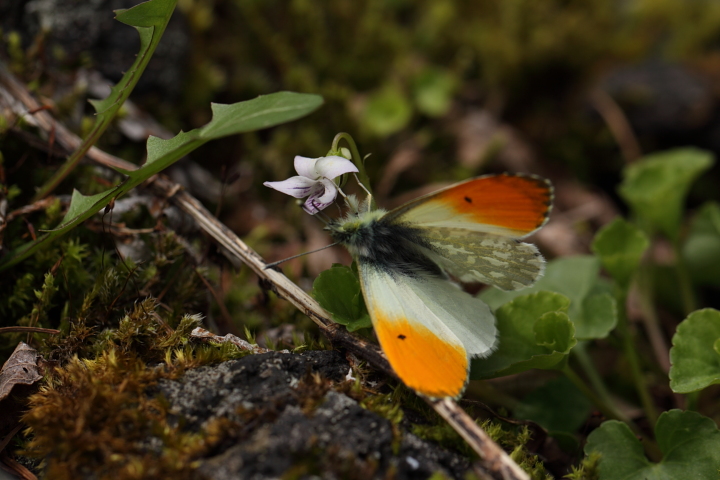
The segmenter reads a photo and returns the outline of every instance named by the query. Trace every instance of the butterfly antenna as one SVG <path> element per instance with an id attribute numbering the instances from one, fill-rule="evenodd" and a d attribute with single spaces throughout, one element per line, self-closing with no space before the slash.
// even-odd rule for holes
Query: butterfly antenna
<path id="1" fill-rule="evenodd" d="M 286 258 L 266 265 L 264 269 L 272 268 L 280 264 L 293 259 L 306 255 L 318 252 L 337 245 L 340 243 L 336 242 L 320 248 L 312 251 L 306 252 Z"/>

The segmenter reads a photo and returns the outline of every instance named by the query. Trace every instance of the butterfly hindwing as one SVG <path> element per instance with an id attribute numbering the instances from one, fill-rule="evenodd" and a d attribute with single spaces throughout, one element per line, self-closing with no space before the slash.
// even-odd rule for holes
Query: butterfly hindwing
<path id="1" fill-rule="evenodd" d="M 546 222 L 551 208 L 553 192 L 549 181 L 533 176 L 503 174 L 483 176 L 463 182 L 416 199 L 388 213 L 386 219 L 431 228 L 438 227 L 457 228 L 515 238 L 521 238 L 534 232 Z"/>
<path id="2" fill-rule="evenodd" d="M 535 246 L 515 240 L 531 234 L 546 222 L 552 205 L 553 191 L 548 180 L 533 176 L 503 174 L 478 177 L 419 198 L 388 213 L 383 220 L 399 224 L 411 225 L 419 231 L 425 243 L 423 249 L 428 257 L 454 277 L 463 282 L 481 282 L 506 290 L 516 290 L 529 286 L 542 275 L 545 262 Z"/>
<path id="3" fill-rule="evenodd" d="M 532 284 L 543 274 L 545 262 L 535 245 L 520 242 L 514 239 L 457 228 L 437 228 L 423 228 L 423 238 L 431 248 L 425 250 L 426 254 L 445 271 L 463 283 L 482 283 L 495 286 L 505 291 L 522 289 Z"/>
<path id="4" fill-rule="evenodd" d="M 496 330 L 493 316 L 486 304 L 461 290 L 443 278 L 427 276 L 419 277 L 399 276 L 362 262 L 358 264 L 364 296 L 378 339 L 394 371 L 407 386 L 420 393 L 430 397 L 458 397 L 463 391 L 467 381 L 470 356 L 489 356 L 495 344 Z"/>

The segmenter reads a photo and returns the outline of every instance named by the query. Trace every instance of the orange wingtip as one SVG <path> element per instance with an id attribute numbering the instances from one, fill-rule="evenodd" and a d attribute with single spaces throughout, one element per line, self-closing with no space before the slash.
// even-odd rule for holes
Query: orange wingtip
<path id="1" fill-rule="evenodd" d="M 383 350 L 396 374 L 408 387 L 421 394 L 432 398 L 457 397 L 461 395 L 467 382 L 469 365 L 466 352 L 463 346 L 444 342 L 423 325 L 403 319 L 388 320 L 382 312 L 374 311 L 374 327 Z"/>
<path id="2" fill-rule="evenodd" d="M 500 226 L 515 231 L 521 235 L 528 234 L 546 223 L 552 203 L 553 193 L 551 183 L 539 177 L 503 174 L 482 177 L 462 183 L 437 194 L 429 201 L 439 201 L 449 206 L 458 213 L 468 215 L 476 222 Z"/>

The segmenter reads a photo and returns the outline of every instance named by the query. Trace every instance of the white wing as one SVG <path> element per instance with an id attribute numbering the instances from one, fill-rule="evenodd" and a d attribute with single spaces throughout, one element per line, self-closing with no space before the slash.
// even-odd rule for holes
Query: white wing
<path id="1" fill-rule="evenodd" d="M 378 339 L 394 370 L 406 385 L 419 393 L 432 397 L 456 397 L 462 394 L 467 382 L 470 357 L 481 357 L 489 355 L 495 346 L 497 334 L 494 316 L 485 303 L 463 291 L 445 279 L 427 276 L 417 277 L 394 275 L 370 265 L 359 263 L 361 283 L 366 302 Z"/>

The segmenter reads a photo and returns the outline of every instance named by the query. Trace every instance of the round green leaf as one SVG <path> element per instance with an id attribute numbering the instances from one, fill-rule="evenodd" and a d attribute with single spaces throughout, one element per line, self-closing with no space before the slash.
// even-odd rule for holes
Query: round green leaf
<path id="1" fill-rule="evenodd" d="M 369 97 L 361 119 L 364 126 L 372 132 L 379 136 L 387 136 L 397 132 L 406 126 L 410 121 L 412 114 L 412 108 L 404 93 L 398 87 L 387 87 L 374 93 Z"/>
<path id="2" fill-rule="evenodd" d="M 424 70 L 414 79 L 413 88 L 415 103 L 419 111 L 429 116 L 435 117 L 443 115 L 447 112 L 451 104 L 453 94 L 456 88 L 457 84 L 456 78 L 450 73 L 440 69 L 434 68 L 429 68 Z"/>
<path id="3" fill-rule="evenodd" d="M 643 254 L 649 246 L 650 242 L 646 235 L 638 228 L 626 221 L 621 217 L 617 217 L 614 221 L 602 228 L 595 237 L 592 245 L 592 249 L 600 259 L 604 268 L 621 287 L 627 287 L 639 265 Z"/>
<path id="4" fill-rule="evenodd" d="M 319 304 L 333 315 L 333 319 L 338 323 L 346 325 L 349 331 L 354 331 L 360 328 L 370 328 L 372 324 L 362 296 L 361 288 L 357 274 L 349 267 L 339 264 L 334 264 L 331 268 L 321 273 L 316 279 L 313 284 L 312 296 L 317 300 Z"/>
<path id="5" fill-rule="evenodd" d="M 701 173 L 709 169 L 714 162 L 713 153 L 693 148 L 681 148 L 647 156 L 643 159 L 625 168 L 623 181 L 619 188 L 619 193 L 631 207 L 635 215 L 651 229 L 658 229 L 673 239 L 677 239 L 685 198 L 692 183 Z"/>
<path id="6" fill-rule="evenodd" d="M 472 360 L 471 379 L 490 378 L 512 374 L 535 368 L 540 369 L 549 369 L 560 368 L 570 350 L 576 343 L 573 324 L 569 320 L 566 313 L 569 303 L 568 298 L 556 293 L 544 291 L 533 294 L 521 296 L 504 305 L 495 312 L 499 334 L 497 350 L 488 358 Z"/>
<path id="7" fill-rule="evenodd" d="M 720 383 L 720 355 L 716 349 L 716 345 L 720 337 L 720 312 L 714 309 L 704 309 L 692 313 L 684 321 L 680 323 L 672 340 L 673 346 L 670 351 L 671 368 L 669 373 L 671 389 L 677 393 L 686 393 L 702 389 L 710 385 Z"/>
<path id="8" fill-rule="evenodd" d="M 562 294 L 571 301 L 567 313 L 575 328 L 575 338 L 580 340 L 606 337 L 617 323 L 617 312 L 614 298 L 608 292 L 609 288 L 604 285 L 599 277 L 600 263 L 598 257 L 588 255 L 584 256 L 566 257 L 549 262 L 546 268 L 545 275 L 531 287 L 518 291 L 505 291 L 495 288 L 486 289 L 480 296 L 494 311 L 502 305 L 520 296 L 541 291 L 549 291 Z"/>
<path id="9" fill-rule="evenodd" d="M 600 480 L 657 480 L 680 479 L 718 479 L 718 466 L 720 466 L 720 431 L 714 421 L 695 412 L 685 412 L 678 410 L 671 410 L 661 414 L 655 428 L 655 435 L 660 449 L 665 455 L 660 463 L 652 463 L 644 456 L 642 446 L 626 424 L 616 421 L 607 421 L 589 435 L 585 450 L 586 454 L 596 451 L 602 455 L 599 466 Z"/>

